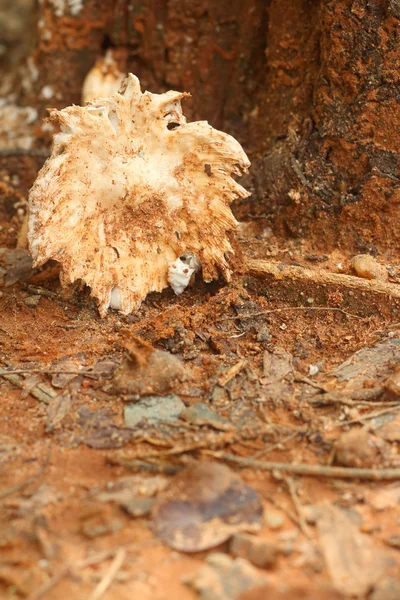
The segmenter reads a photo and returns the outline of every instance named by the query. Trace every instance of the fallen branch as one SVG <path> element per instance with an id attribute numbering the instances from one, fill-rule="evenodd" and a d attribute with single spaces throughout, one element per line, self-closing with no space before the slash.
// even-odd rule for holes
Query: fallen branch
<path id="1" fill-rule="evenodd" d="M 400 299 L 400 286 L 396 284 L 382 282 L 375 280 L 369 280 L 354 276 L 343 274 L 332 273 L 325 271 L 319 271 L 311 269 L 262 260 L 247 260 L 247 271 L 253 275 L 271 275 L 277 279 L 281 279 L 285 278 L 323 285 L 330 284 L 342 286 L 356 290 L 373 292 Z"/>
<path id="2" fill-rule="evenodd" d="M 350 479 L 360 479 L 373 481 L 396 480 L 400 479 L 400 468 L 386 469 L 357 468 L 337 467 L 317 465 L 296 464 L 261 461 L 240 457 L 222 452 L 206 451 L 205 453 L 218 459 L 236 464 L 242 467 L 245 467 L 270 471 L 277 471 L 283 473 L 288 473 L 305 476 L 335 478 Z"/>

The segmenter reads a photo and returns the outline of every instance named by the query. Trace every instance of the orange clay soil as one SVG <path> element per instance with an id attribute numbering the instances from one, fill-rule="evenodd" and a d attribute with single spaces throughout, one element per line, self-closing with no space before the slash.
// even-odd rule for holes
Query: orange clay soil
<path id="1" fill-rule="evenodd" d="M 96 495 L 136 472 L 118 463 L 159 452 L 161 465 L 178 465 L 207 456 L 204 452 L 212 450 L 275 461 L 330 465 L 336 439 L 351 427 L 342 423 L 361 418 L 386 406 L 350 403 L 313 404 L 309 401 L 319 390 L 305 382 L 312 364 L 321 371 L 311 379 L 315 385 L 330 378 L 326 374 L 360 349 L 396 335 L 400 319 L 395 305 L 389 311 L 369 309 L 366 295 L 353 296 L 351 309 L 341 305 L 346 292 L 338 288 L 327 307 L 344 310 L 322 310 L 312 289 L 296 289 L 296 283 L 275 283 L 270 289 L 259 279 L 239 274 L 230 285 L 197 283 L 178 298 L 170 291 L 149 296 L 138 312 L 124 318 L 113 312 L 101 320 L 87 292 L 76 287 L 62 290 L 51 266 L 44 269 L 39 289 L 30 287 L 29 281 L 2 288 L 0 303 L 0 335 L 2 367 L 31 370 L 91 370 L 100 360 L 117 367 L 124 355 L 122 329 L 151 343 L 155 348 L 173 353 L 192 374 L 192 380 L 173 389 L 188 406 L 203 401 L 234 424 L 248 418 L 233 430 L 219 431 L 205 425 L 152 429 L 124 438 L 123 401 L 108 378 L 79 377 L 69 384 L 45 374 L 16 374 L 23 391 L 11 380 L 0 377 L 0 453 L 1 535 L 0 598 L 88 599 L 109 568 L 117 549 L 123 546 L 126 558 L 103 596 L 104 600 L 132 598 L 188 600 L 197 596 L 181 579 L 203 565 L 207 552 L 189 555 L 170 550 L 152 535 L 150 517 L 132 518 L 114 502 L 100 502 Z M 384 575 L 395 574 L 399 566 L 398 551 L 386 542 L 400 533 L 399 510 L 392 504 L 379 511 L 371 500 L 397 484 L 300 477 L 291 479 L 296 490 L 296 507 L 285 480 L 264 470 L 247 468 L 237 471 L 261 496 L 267 518 L 258 537 L 279 546 L 281 551 L 274 567 L 266 572 L 272 590 L 279 582 L 321 589 L 332 581 L 322 557 L 317 530 L 311 523 L 301 530 L 302 507 L 328 501 L 348 510 L 379 551 L 383 547 L 391 558 Z M 278 240 L 258 222 L 240 228 L 241 245 L 249 258 L 261 257 L 326 270 L 348 269 L 350 256 L 334 254 L 316 260 L 308 245 Z M 292 370 L 286 378 L 271 379 L 262 358 L 284 351 L 291 353 Z M 40 384 L 67 399 L 65 408 L 55 409 L 32 395 Z M 396 467 L 397 442 L 386 445 L 374 467 Z M 20 225 L 4 211 L 1 225 L 11 238 Z M 27 486 L 11 491 L 39 471 L 38 477 Z M 365 386 L 366 392 L 380 382 L 371 380 Z M 145 472 L 138 472 L 144 481 L 155 476 Z M 30 298 L 39 296 L 37 306 L 29 306 Z M 172 449 L 177 453 L 166 458 L 162 453 Z M 230 378 L 228 369 L 241 364 Z M 273 310 L 303 306 L 295 310 Z"/>

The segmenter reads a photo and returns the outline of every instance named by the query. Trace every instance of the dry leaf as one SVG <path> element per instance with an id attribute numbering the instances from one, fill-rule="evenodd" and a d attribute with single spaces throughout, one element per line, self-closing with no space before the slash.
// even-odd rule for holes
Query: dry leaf
<path id="1" fill-rule="evenodd" d="M 238 531 L 254 531 L 259 529 L 263 511 L 261 503 L 254 490 L 246 484 L 226 466 L 209 462 L 203 462 L 189 467 L 176 475 L 167 490 L 160 495 L 153 510 L 153 529 L 156 535 L 169 546 L 178 550 L 188 552 L 195 552 L 217 546 Z"/>
<path id="2" fill-rule="evenodd" d="M 367 593 L 385 572 L 386 565 L 385 553 L 375 546 L 368 536 L 360 533 L 358 526 L 340 509 L 328 503 L 321 505 L 317 523 L 319 535 L 326 563 L 335 588 L 341 593 L 361 596 Z"/>

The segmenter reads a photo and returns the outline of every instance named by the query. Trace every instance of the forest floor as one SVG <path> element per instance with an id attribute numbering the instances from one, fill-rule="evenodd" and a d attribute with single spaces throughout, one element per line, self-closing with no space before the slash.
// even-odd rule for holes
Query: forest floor
<path id="1" fill-rule="evenodd" d="M 0 209 L 3 284 L 0 294 L 0 467 L 0 597 L 54 600 L 75 599 L 206 600 L 302 598 L 313 599 L 352 597 L 382 600 L 400 598 L 400 384 L 396 365 L 400 364 L 400 300 L 383 292 L 331 283 L 268 276 L 252 271 L 236 275 L 230 284 L 197 282 L 178 297 L 170 291 L 149 296 L 138 312 L 126 317 L 112 311 L 102 320 L 86 290 L 60 288 L 54 264 L 31 273 L 25 251 L 14 251 L 19 224 L 15 211 L 4 205 Z M 314 269 L 314 273 L 350 273 L 350 257 L 338 252 L 319 256 L 303 242 L 277 240 L 261 219 L 240 227 L 240 241 L 247 259 L 260 259 Z M 190 472 L 204 462 L 204 497 L 191 497 Z M 257 506 L 241 507 L 250 486 L 255 491 L 264 511 L 261 520 Z M 231 468 L 240 479 L 224 471 L 228 484 L 219 481 L 217 463 Z M 147 420 L 149 406 L 142 396 L 157 396 L 154 416 Z M 250 539 L 241 533 L 253 519 L 260 525 Z M 230 479 L 244 492 L 227 500 Z M 185 528 L 186 513 L 197 514 L 193 527 Z M 302 464 L 315 469 L 309 474 L 298 474 Z M 175 514 L 161 508 L 174 501 Z M 289 464 L 288 471 L 266 461 Z"/>

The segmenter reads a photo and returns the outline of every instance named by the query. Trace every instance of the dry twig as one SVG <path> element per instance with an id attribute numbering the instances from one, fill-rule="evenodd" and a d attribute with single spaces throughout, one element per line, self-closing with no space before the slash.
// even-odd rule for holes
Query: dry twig
<path id="1" fill-rule="evenodd" d="M 263 260 L 248 260 L 247 265 L 248 272 L 254 275 L 271 275 L 276 279 L 300 280 L 311 284 L 324 285 L 330 284 L 347 288 L 351 290 L 355 290 L 371 292 L 400 299 L 400 286 L 396 284 L 387 283 L 374 280 L 369 280 L 354 276 L 349 275 L 332 273 L 324 271 L 319 271 L 298 266 L 288 265 L 280 263 Z"/>
<path id="2" fill-rule="evenodd" d="M 109 568 L 106 572 L 104 576 L 88 598 L 88 600 L 100 600 L 107 590 L 111 584 L 125 560 L 126 556 L 126 551 L 124 548 L 120 547 L 117 551 L 113 560 Z"/>
<path id="3" fill-rule="evenodd" d="M 293 479 L 285 475 L 284 480 L 286 484 L 294 506 L 298 517 L 299 526 L 302 532 L 307 538 L 311 538 L 309 527 L 308 527 L 303 514 L 303 508 L 299 500 Z"/>
<path id="4" fill-rule="evenodd" d="M 365 318 L 348 312 L 343 309 L 336 307 L 314 306 L 298 306 L 294 307 L 285 307 L 273 309 L 265 310 L 250 314 L 230 316 L 224 317 L 217 319 L 217 321 L 242 320 L 254 318 L 264 316 L 269 314 L 285 312 L 296 311 L 328 311 L 339 312 L 343 314 L 348 317 L 361 320 L 361 319 Z"/>
<path id="5" fill-rule="evenodd" d="M 275 471 L 306 476 L 331 478 L 354 479 L 360 479 L 373 481 L 396 480 L 400 480 L 400 468 L 384 469 L 360 468 L 337 467 L 318 465 L 311 465 L 300 463 L 296 464 L 253 460 L 254 459 L 235 456 L 236 455 L 215 451 L 205 451 L 205 453 L 221 460 L 233 463 L 245 468 L 251 468 L 269 471 Z"/>
<path id="6" fill-rule="evenodd" d="M 51 454 L 51 450 L 50 447 L 48 453 L 44 463 L 38 471 L 38 472 L 31 476 L 23 482 L 12 488 L 7 489 L 0 492 L 0 500 L 1 500 L 11 495 L 24 489 L 39 478 L 47 468 L 50 462 Z"/>
<path id="7" fill-rule="evenodd" d="M 98 379 L 98 375 L 93 374 L 93 372 L 89 371 L 81 370 L 54 370 L 32 369 L 14 369 L 8 370 L 4 369 L 0 371 L 0 376 L 6 377 L 7 375 L 14 374 L 18 374 L 35 373 L 47 375 L 58 375 L 62 374 L 81 375 L 88 378 L 94 379 Z"/>
<path id="8" fill-rule="evenodd" d="M 341 426 L 348 425 L 356 423 L 361 423 L 368 420 L 385 415 L 386 414 L 400 410 L 400 403 L 396 402 L 395 406 L 392 405 L 388 408 L 377 411 L 375 411 L 364 416 L 361 416 L 357 418 L 341 422 L 340 424 Z M 384 404 L 389 404 L 388 402 Z"/>

